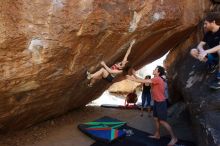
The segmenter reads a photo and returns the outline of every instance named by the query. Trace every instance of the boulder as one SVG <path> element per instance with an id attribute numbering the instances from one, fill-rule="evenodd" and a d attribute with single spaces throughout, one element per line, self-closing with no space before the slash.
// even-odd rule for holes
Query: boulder
<path id="1" fill-rule="evenodd" d="M 197 138 L 197 145 L 202 146 L 220 146 L 220 127 L 219 123 L 220 117 L 220 90 L 214 90 L 209 87 L 210 83 L 216 80 L 216 73 L 210 73 L 208 69 L 208 65 L 193 58 L 189 53 L 191 48 L 195 47 L 200 40 L 202 35 L 201 26 L 198 26 L 197 31 L 190 36 L 187 40 L 183 42 L 171 51 L 167 57 L 166 61 L 168 68 L 169 92 L 170 97 L 174 102 L 183 101 L 186 105 L 186 109 L 190 112 L 191 119 L 195 134 Z"/>
<path id="2" fill-rule="evenodd" d="M 162 56 L 169 50 L 187 38 L 193 31 L 204 15 L 204 11 L 209 10 L 210 4 L 210 0 L 135 0 L 131 1 L 123 0 L 45 0 L 41 1 L 37 0 L 1 0 L 0 5 L 0 80 L 0 130 L 4 131 L 13 130 L 28 127 L 34 124 L 42 121 L 62 114 L 85 105 L 96 98 L 110 85 L 104 81 L 97 82 L 92 88 L 88 88 L 85 74 L 87 69 L 93 72 L 100 69 L 100 61 L 104 60 L 109 66 L 123 57 L 129 44 L 132 40 L 137 39 L 129 58 L 130 65 L 139 68 L 148 63 Z"/>

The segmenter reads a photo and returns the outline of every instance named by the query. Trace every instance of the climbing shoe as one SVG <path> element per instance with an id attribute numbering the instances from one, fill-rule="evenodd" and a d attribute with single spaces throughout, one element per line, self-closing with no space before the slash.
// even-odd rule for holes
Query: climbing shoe
<path id="1" fill-rule="evenodd" d="M 87 79 L 90 80 L 91 78 L 91 74 L 88 70 L 86 73 L 87 75 Z"/>

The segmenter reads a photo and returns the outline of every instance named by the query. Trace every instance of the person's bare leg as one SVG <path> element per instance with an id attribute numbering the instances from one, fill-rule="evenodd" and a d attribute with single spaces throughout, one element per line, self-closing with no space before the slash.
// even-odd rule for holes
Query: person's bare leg
<path id="1" fill-rule="evenodd" d="M 173 146 L 178 140 L 176 136 L 175 136 L 171 126 L 165 121 L 161 120 L 160 119 L 160 124 L 165 127 L 165 128 L 169 133 L 171 135 L 171 139 L 169 143 L 168 142 L 168 146 Z"/>
<path id="2" fill-rule="evenodd" d="M 91 77 L 89 85 L 91 86 L 98 80 L 102 78 L 106 78 L 109 74 L 104 68 L 101 68 L 100 70 L 90 75 L 91 76 L 90 79 Z"/>
<path id="3" fill-rule="evenodd" d="M 149 106 L 147 107 L 148 117 L 151 117 L 151 107 Z"/>
<path id="4" fill-rule="evenodd" d="M 94 73 L 90 75 L 92 79 L 93 78 L 97 78 L 98 79 L 102 77 L 104 71 L 107 71 L 103 68 L 101 68 L 101 69 Z"/>
<path id="5" fill-rule="evenodd" d="M 139 116 L 143 117 L 143 107 L 141 107 L 141 115 Z"/>
<path id="6" fill-rule="evenodd" d="M 154 117 L 155 122 L 156 126 L 156 130 L 153 136 L 148 136 L 151 138 L 160 139 L 160 123 L 158 118 Z"/>

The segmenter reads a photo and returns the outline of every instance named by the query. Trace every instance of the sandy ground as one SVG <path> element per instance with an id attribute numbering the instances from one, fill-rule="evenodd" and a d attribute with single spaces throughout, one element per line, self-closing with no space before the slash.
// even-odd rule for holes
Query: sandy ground
<path id="1" fill-rule="evenodd" d="M 78 124 L 94 120 L 103 116 L 108 116 L 116 118 L 123 121 L 127 122 L 128 125 L 147 132 L 153 133 L 154 129 L 154 123 L 152 117 L 148 117 L 146 112 L 142 118 L 140 115 L 140 110 L 135 110 L 115 109 L 96 107 L 86 107 L 82 109 L 76 110 L 58 118 L 44 122 L 30 128 L 24 130 L 11 133 L 10 134 L 0 135 L 0 146 L 87 146 L 91 145 L 94 141 L 79 131 L 77 127 Z M 189 140 L 193 140 L 191 129 L 189 127 L 189 122 L 188 124 L 187 119 L 184 115 L 180 117 L 179 116 L 178 120 L 170 119 L 169 120 L 174 129 L 175 132 L 178 138 Z M 161 132 L 162 135 L 166 135 L 166 132 L 162 127 Z"/>

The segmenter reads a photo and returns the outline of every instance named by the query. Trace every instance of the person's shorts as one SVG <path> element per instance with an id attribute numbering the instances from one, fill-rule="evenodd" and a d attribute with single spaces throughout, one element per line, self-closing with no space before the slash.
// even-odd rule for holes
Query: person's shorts
<path id="1" fill-rule="evenodd" d="M 114 78 L 110 73 L 106 78 L 102 78 L 109 82 L 112 82 Z"/>
<path id="2" fill-rule="evenodd" d="M 155 101 L 154 100 L 153 112 L 153 116 L 159 119 L 160 120 L 166 121 L 167 119 L 167 105 L 166 101 L 159 102 Z"/>

